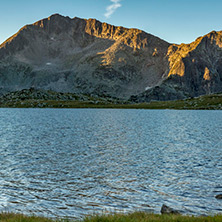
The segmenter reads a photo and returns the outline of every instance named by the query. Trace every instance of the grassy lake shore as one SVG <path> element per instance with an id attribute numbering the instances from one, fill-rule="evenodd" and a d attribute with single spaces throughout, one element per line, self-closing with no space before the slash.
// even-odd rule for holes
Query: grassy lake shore
<path id="1" fill-rule="evenodd" d="M 1 213 L 0 216 L 0 222 L 56 222 L 54 221 L 61 222 L 217 222 L 222 221 L 222 215 L 208 216 L 201 216 L 197 217 L 193 216 L 169 215 L 163 215 L 153 214 L 142 212 L 134 212 L 136 213 L 126 214 L 118 214 L 106 215 L 98 216 L 86 217 L 85 219 L 81 220 L 58 219 L 51 219 L 42 217 L 30 216 L 26 216 L 21 214 L 5 213 Z"/>
<path id="2" fill-rule="evenodd" d="M 0 96 L 0 108 L 102 108 L 125 109 L 187 109 L 194 109 L 199 110 L 203 109 L 218 110 L 222 109 L 222 93 L 206 95 L 198 97 L 181 100 L 167 101 L 153 101 L 145 103 L 136 103 L 130 100 L 123 100 L 103 95 L 104 96 L 88 95 L 84 94 L 64 93 L 47 90 L 40 90 L 31 88 L 29 89 L 24 89 L 20 91 L 13 92 Z"/>
<path id="3" fill-rule="evenodd" d="M 88 98 L 86 101 L 72 100 L 64 100 L 40 99 L 20 98 L 8 99 L 0 100 L 0 107 L 3 108 L 101 108 L 124 109 L 173 109 L 184 110 L 182 109 L 189 110 L 222 110 L 222 94 L 211 94 L 213 95 L 208 95 L 195 98 L 191 98 L 183 100 L 169 101 L 152 101 L 148 103 L 132 103 L 127 101 L 123 102 L 106 99 L 102 100 L 97 100 Z"/>

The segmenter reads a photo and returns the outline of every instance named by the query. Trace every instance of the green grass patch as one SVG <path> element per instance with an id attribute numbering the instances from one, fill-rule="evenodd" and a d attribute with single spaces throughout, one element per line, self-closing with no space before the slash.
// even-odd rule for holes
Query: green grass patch
<path id="1" fill-rule="evenodd" d="M 222 215 L 210 216 L 204 216 L 198 217 L 192 216 L 170 215 L 165 215 L 151 214 L 143 212 L 134 212 L 136 213 L 126 214 L 118 214 L 95 216 L 88 217 L 82 220 L 81 221 L 84 222 L 221 222 L 222 220 Z M 2 213 L 1 215 L 0 213 L 0 222 L 54 222 L 80 222 L 80 221 L 80 220 L 56 219 L 50 219 L 41 217 L 31 216 L 27 216 L 19 214 L 6 213 Z"/>
<path id="2" fill-rule="evenodd" d="M 26 216 L 21 214 L 5 213 L 1 213 L 0 216 L 0 222 L 52 222 L 53 220 L 41 217 L 33 216 Z"/>
<path id="3" fill-rule="evenodd" d="M 0 101 L 0 107 L 19 108 L 102 108 L 125 109 L 174 109 L 183 110 L 181 109 L 190 110 L 188 109 L 195 110 L 200 110 L 205 109 L 214 110 L 218 110 L 222 109 L 222 94 L 215 94 L 211 95 L 208 95 L 195 98 L 191 98 L 183 100 L 169 101 L 152 101 L 148 103 L 137 103 L 125 102 L 127 101 L 121 103 L 121 101 L 115 103 L 109 100 L 89 100 L 85 101 L 71 100 L 45 100 L 29 99 L 21 100 L 17 99 L 13 100 Z"/>
<path id="4" fill-rule="evenodd" d="M 222 216 L 218 216 L 198 217 L 191 216 L 171 215 L 164 215 L 150 214 L 142 212 L 136 212 L 134 213 L 125 215 L 123 214 L 118 214 L 103 216 L 98 216 L 90 217 L 85 219 L 84 222 L 213 222 L 222 221 Z"/>

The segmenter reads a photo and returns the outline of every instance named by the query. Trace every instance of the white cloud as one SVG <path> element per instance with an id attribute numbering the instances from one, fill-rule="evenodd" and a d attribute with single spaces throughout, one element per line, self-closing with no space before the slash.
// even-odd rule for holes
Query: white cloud
<path id="1" fill-rule="evenodd" d="M 122 6 L 120 3 L 121 0 L 109 0 L 113 3 L 106 8 L 106 13 L 103 15 L 107 18 L 111 18 L 110 17 L 116 10 Z"/>

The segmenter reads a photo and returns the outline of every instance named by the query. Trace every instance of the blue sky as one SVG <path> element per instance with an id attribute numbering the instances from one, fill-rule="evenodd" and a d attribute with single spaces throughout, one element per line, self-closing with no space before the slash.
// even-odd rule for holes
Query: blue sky
<path id="1" fill-rule="evenodd" d="M 30 24 L 45 17 L 49 17 L 51 14 L 58 13 L 72 18 L 76 16 L 82 18 L 95 18 L 101 21 L 116 25 L 132 28 L 138 28 L 155 35 L 171 43 L 188 43 L 193 41 L 198 37 L 207 33 L 213 30 L 217 31 L 222 30 L 222 15 L 221 11 L 222 7 L 222 1 L 216 0 L 182 0 L 109 0 L 6 0 L 1 0 L 0 27 L 0 43 L 1 43 L 16 32 L 22 27 L 27 24 Z"/>

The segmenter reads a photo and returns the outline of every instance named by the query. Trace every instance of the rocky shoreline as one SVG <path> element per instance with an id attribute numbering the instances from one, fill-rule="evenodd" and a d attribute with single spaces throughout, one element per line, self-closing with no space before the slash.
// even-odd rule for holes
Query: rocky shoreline
<path id="1" fill-rule="evenodd" d="M 31 88 L 29 89 L 24 89 L 20 91 L 11 92 L 7 94 L 0 96 L 0 107 L 5 107 L 18 108 L 22 107 L 27 108 L 42 108 L 44 107 L 53 108 L 55 107 L 62 108 L 67 106 L 67 104 L 73 105 L 82 104 L 96 105 L 97 104 L 118 104 L 122 102 L 123 102 L 116 98 L 107 97 L 107 96 L 88 95 L 82 94 L 67 93 L 57 92 L 48 90 L 44 90 Z"/>

